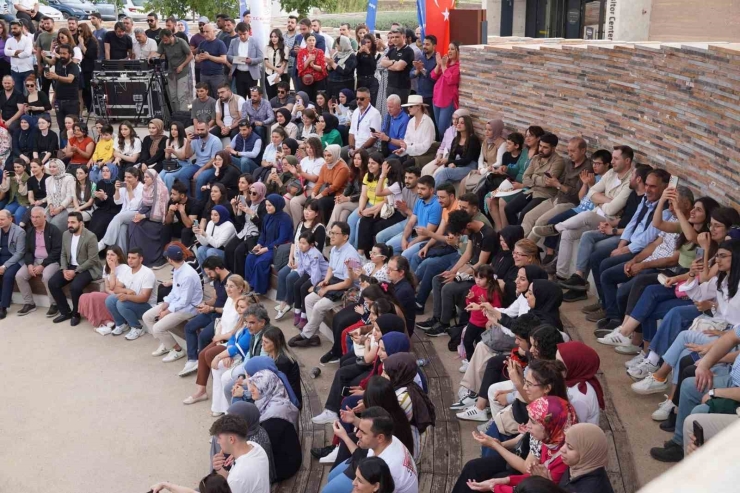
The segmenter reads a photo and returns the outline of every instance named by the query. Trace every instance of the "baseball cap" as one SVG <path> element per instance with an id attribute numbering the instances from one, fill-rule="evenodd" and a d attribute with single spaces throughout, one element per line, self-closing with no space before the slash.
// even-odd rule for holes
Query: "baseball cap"
<path id="1" fill-rule="evenodd" d="M 207 17 L 203 16 L 199 17 L 198 21 L 199 25 L 201 23 L 205 24 L 209 23 L 209 19 Z"/>
<path id="2" fill-rule="evenodd" d="M 183 260 L 184 256 L 182 249 L 178 246 L 174 245 L 170 245 L 167 249 L 165 253 L 166 258 L 170 259 L 174 261 L 179 261 Z"/>

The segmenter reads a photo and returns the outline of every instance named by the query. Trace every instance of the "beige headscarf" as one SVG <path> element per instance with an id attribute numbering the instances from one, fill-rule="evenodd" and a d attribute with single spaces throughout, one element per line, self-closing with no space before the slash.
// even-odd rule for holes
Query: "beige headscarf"
<path id="1" fill-rule="evenodd" d="M 151 137 L 152 140 L 149 151 L 150 152 L 150 156 L 154 156 L 158 151 L 159 143 L 165 136 L 163 132 L 164 126 L 164 122 L 160 119 L 155 118 L 155 119 L 150 120 L 149 124 L 151 124 L 155 126 L 157 130 L 157 134 Z"/>
<path id="2" fill-rule="evenodd" d="M 346 36 L 340 35 L 337 39 L 336 45 L 337 43 L 338 50 L 335 56 L 335 60 L 338 66 L 344 68 L 346 62 L 353 53 L 352 46 L 350 40 Z"/>
<path id="3" fill-rule="evenodd" d="M 608 453 L 607 440 L 605 434 L 599 426 L 588 423 L 580 423 L 572 426 L 565 432 L 566 442 L 572 445 L 575 450 L 580 454 L 580 459 L 577 465 L 570 466 L 570 474 L 571 478 L 579 477 L 594 471 L 602 467 L 606 467 L 608 463 Z"/>

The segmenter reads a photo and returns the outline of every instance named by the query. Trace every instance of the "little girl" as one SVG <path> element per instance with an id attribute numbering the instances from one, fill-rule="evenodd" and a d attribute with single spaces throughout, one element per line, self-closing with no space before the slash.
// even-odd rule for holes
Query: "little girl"
<path id="1" fill-rule="evenodd" d="M 313 232 L 307 230 L 300 234 L 298 249 L 295 255 L 294 264 L 289 266 L 295 269 L 299 277 L 294 280 L 293 284 L 288 286 L 285 304 L 281 306 L 282 310 L 287 310 L 292 304 L 294 307 L 294 325 L 301 330 L 307 323 L 307 316 L 302 302 L 309 294 L 309 288 L 316 285 L 325 278 L 329 265 L 323 254 L 315 247 L 315 238 Z"/>
<path id="2" fill-rule="evenodd" d="M 464 373 L 467 369 L 469 361 L 472 357 L 476 343 L 480 340 L 481 334 L 485 331 L 488 320 L 485 311 L 481 305 L 487 303 L 494 307 L 501 307 L 502 294 L 499 285 L 495 279 L 494 270 L 491 265 L 485 264 L 478 267 L 475 271 L 475 285 L 471 287 L 466 299 L 467 304 L 466 309 L 470 314 L 469 322 L 466 328 L 463 343 L 465 354 L 460 371 Z"/>

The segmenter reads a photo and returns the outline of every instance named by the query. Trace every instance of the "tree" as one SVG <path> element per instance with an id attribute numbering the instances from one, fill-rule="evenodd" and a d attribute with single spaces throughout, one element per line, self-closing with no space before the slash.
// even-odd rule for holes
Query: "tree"
<path id="1" fill-rule="evenodd" d="M 281 0 L 282 9 L 287 12 L 291 12 L 295 11 L 298 13 L 298 17 L 302 18 L 307 16 L 311 8 L 320 8 L 324 10 L 330 10 L 331 5 L 337 3 L 337 0 Z"/>
<path id="2" fill-rule="evenodd" d="M 238 20 L 239 12 L 239 0 L 150 0 L 145 5 L 146 10 L 158 12 L 166 16 L 173 15 L 180 18 L 191 12 L 200 16 L 205 16 L 212 20 L 215 19 L 216 14 L 223 13 L 230 15 L 234 18 Z"/>

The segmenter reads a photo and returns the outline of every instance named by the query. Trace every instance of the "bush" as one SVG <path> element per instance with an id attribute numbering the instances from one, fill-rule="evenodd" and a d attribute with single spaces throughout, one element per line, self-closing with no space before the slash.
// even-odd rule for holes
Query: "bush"
<path id="1" fill-rule="evenodd" d="M 418 25 L 417 16 L 415 11 L 403 11 L 399 12 L 378 12 L 376 19 L 376 29 L 382 31 L 386 31 L 390 30 L 391 24 L 397 22 L 408 28 L 415 29 Z M 333 27 L 338 28 L 341 23 L 348 23 L 353 27 L 360 23 L 364 23 L 367 17 L 363 12 L 358 14 L 332 18 L 322 19 L 322 25 L 329 27 Z"/>

